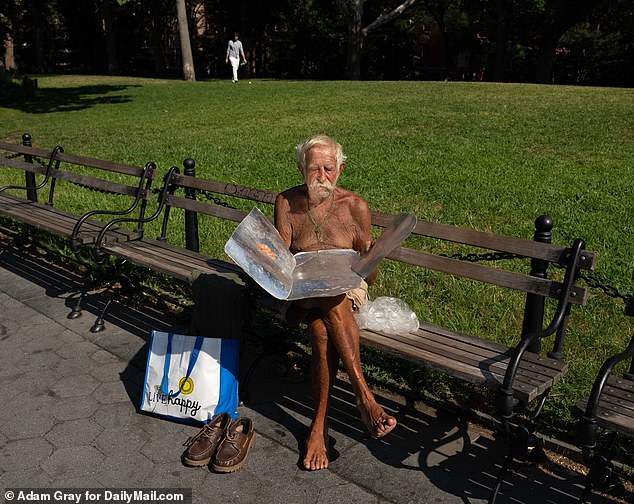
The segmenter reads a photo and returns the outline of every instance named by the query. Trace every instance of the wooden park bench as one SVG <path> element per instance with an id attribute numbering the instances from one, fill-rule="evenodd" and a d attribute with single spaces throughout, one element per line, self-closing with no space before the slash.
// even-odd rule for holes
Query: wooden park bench
<path id="1" fill-rule="evenodd" d="M 117 216 L 133 215 L 142 220 L 151 196 L 151 185 L 156 175 L 156 166 L 151 162 L 142 167 L 70 154 L 59 146 L 51 151 L 32 147 L 30 135 L 24 134 L 22 144 L 0 142 L 0 170 L 12 182 L 0 188 L 0 215 L 25 225 L 27 230 L 36 229 L 67 239 L 71 248 L 79 258 L 84 245 L 94 244 L 106 222 Z M 107 240 L 124 241 L 140 238 L 144 231 L 140 223 L 136 229 L 130 230 L 123 227 L 111 228 Z M 89 202 L 92 211 L 86 212 L 86 202 L 78 212 L 70 210 L 69 200 L 77 201 L 76 191 L 82 191 L 84 200 Z M 68 318 L 74 318 L 80 315 L 81 295 Z M 102 206 L 95 208 L 95 193 L 105 194 Z M 11 175 L 5 169 L 12 169 Z M 73 192 L 73 198 L 67 198 Z"/>
<path id="2" fill-rule="evenodd" d="M 634 333 L 626 348 L 621 352 L 610 357 L 603 363 L 594 382 L 589 396 L 582 399 L 575 405 L 572 415 L 578 417 L 577 441 L 582 450 L 583 459 L 589 470 L 586 479 L 586 485 L 578 503 L 583 503 L 587 501 L 593 489 L 600 490 L 609 484 L 613 475 L 612 459 L 618 436 L 634 437 Z M 628 296 L 626 300 L 625 314 L 634 317 L 634 296 Z M 624 365 L 628 366 L 621 372 L 617 371 Z M 601 432 L 605 433 L 606 439 L 602 439 Z"/>
<path id="3" fill-rule="evenodd" d="M 571 306 L 586 304 L 588 291 L 577 284 L 581 269 L 594 269 L 596 254 L 585 250 L 583 241 L 576 238 L 569 247 L 551 244 L 553 222 L 543 215 L 537 219 L 534 240 L 501 235 L 421 220 L 412 231 L 412 241 L 423 239 L 466 247 L 489 259 L 521 259 L 526 263 L 523 271 L 501 267 L 509 261 L 472 262 L 473 254 L 447 255 L 400 245 L 388 255 L 388 259 L 404 264 L 423 274 L 431 270 L 462 281 L 484 283 L 525 295 L 521 331 L 512 345 L 497 344 L 485 335 L 468 334 L 422 320 L 417 332 L 395 335 L 367 330 L 361 330 L 361 343 L 494 391 L 497 395 L 496 415 L 503 430 L 511 439 L 509 451 L 489 501 L 494 502 L 505 473 L 513 459 L 523 457 L 538 443 L 534 435 L 536 418 L 542 409 L 552 388 L 567 371 L 563 350 Z M 155 177 L 154 165 L 150 163 L 142 168 L 65 154 L 61 148 L 49 151 L 2 142 L 0 165 L 32 174 L 25 184 L 16 183 L 0 190 L 0 214 L 37 228 L 68 238 L 74 250 L 79 253 L 82 244 L 94 244 L 94 256 L 101 261 L 105 254 L 186 282 L 194 272 L 242 272 L 236 265 L 200 252 L 198 240 L 198 218 L 212 218 L 214 229 L 226 230 L 226 239 L 254 205 L 272 208 L 277 192 L 195 177 L 194 160 L 186 160 L 183 175 L 174 166 L 166 173 L 153 215 L 145 215 L 146 202 L 151 198 L 150 184 Z M 120 211 L 104 206 L 86 213 L 74 213 L 53 207 L 53 194 L 60 183 L 71 183 L 72 187 L 127 196 L 133 201 Z M 182 226 L 174 223 L 174 214 L 185 212 L 185 247 L 170 243 L 166 237 L 182 231 Z M 162 221 L 161 237 L 154 239 L 143 235 L 143 225 L 160 217 Z M 372 212 L 372 224 L 377 230 L 392 223 L 394 215 Z M 253 288 L 253 298 L 258 306 L 273 306 L 260 289 Z M 513 419 L 518 405 L 526 406 L 525 422 L 520 423 Z M 127 183 L 107 180 L 102 176 L 113 173 L 133 180 Z M 559 280 L 547 278 L 548 266 L 557 266 Z M 44 190 L 48 191 L 48 202 L 39 204 L 34 198 Z M 97 331 L 103 329 L 103 311 L 93 327 Z M 13 190 L 27 190 L 27 199 L 8 192 Z M 542 351 L 542 341 L 551 341 L 550 351 Z M 548 322 L 543 321 L 546 310 L 553 315 Z M 33 178 L 38 176 L 42 179 L 37 185 Z M 111 220 L 106 224 L 96 216 Z M 487 314 L 473 313 L 474 318 Z"/>
<path id="4" fill-rule="evenodd" d="M 534 240 L 500 235 L 426 221 L 418 221 L 411 235 L 464 245 L 501 259 L 520 258 L 527 262 L 524 272 L 502 268 L 492 263 L 486 265 L 403 246 L 396 248 L 387 258 L 425 270 L 433 270 L 465 280 L 485 283 L 526 294 L 522 330 L 511 347 L 481 336 L 462 333 L 424 321 L 416 332 L 405 334 L 391 334 L 366 330 L 361 330 L 361 343 L 495 391 L 497 395 L 497 416 L 504 432 L 510 436 L 511 447 L 491 497 L 494 502 L 505 472 L 513 458 L 532 450 L 535 444 L 535 419 L 543 407 L 551 389 L 567 371 L 563 350 L 569 313 L 572 306 L 586 304 L 587 289 L 576 285 L 581 269 L 594 269 L 596 254 L 585 250 L 583 241 L 577 238 L 569 247 L 551 244 L 552 220 L 543 216 L 537 219 Z M 195 177 L 194 160 L 185 160 L 184 175 L 173 167 L 166 177 L 160 205 L 163 209 L 163 235 L 158 239 L 97 242 L 96 251 L 101 254 L 108 254 L 184 281 L 194 272 L 236 271 L 237 266 L 199 252 L 198 235 L 198 219 L 212 217 L 217 227 L 229 221 L 239 223 L 253 206 L 272 206 L 277 192 Z M 165 238 L 174 209 L 185 210 L 185 248 L 169 244 Z M 535 407 L 522 425 L 516 425 L 513 416 L 517 403 Z M 395 216 L 373 211 L 372 223 L 375 228 L 385 228 Z M 546 277 L 549 264 L 562 271 L 563 279 L 558 281 Z M 544 324 L 545 302 L 552 300 L 552 319 Z M 553 335 L 551 350 L 543 353 L 540 342 Z M 255 288 L 256 299 L 262 300 L 262 292 Z M 123 219 L 116 219 L 110 225 L 119 225 Z M 102 238 L 110 232 L 104 227 Z M 474 318 L 487 314 L 473 313 Z"/>

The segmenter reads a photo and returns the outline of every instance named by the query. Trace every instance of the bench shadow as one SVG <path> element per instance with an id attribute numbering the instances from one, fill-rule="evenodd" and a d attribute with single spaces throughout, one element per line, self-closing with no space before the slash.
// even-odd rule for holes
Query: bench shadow
<path id="1" fill-rule="evenodd" d="M 331 440 L 331 470 L 394 502 L 430 502 L 430 488 L 456 496 L 456 502 L 472 503 L 486 502 L 494 485 L 508 449 L 507 441 L 474 424 L 452 411 L 438 410 L 424 404 L 411 404 L 394 400 L 388 394 L 377 393 L 377 401 L 399 421 L 397 427 L 385 438 L 373 439 L 366 434 L 355 405 L 353 393 L 347 381 L 337 380 L 331 403 L 329 422 Z M 272 370 L 280 368 L 274 361 L 261 363 L 250 384 L 248 408 L 264 418 L 255 424 L 258 431 L 297 452 L 299 464 L 313 411 L 309 378 L 299 381 L 289 380 L 283 375 L 271 376 Z M 577 502 L 583 490 L 583 476 L 549 461 L 541 465 L 516 462 L 507 473 L 496 503 L 534 503 L 571 504 Z M 623 502 L 594 495 L 592 502 Z"/>
<path id="2" fill-rule="evenodd" d="M 500 354 L 495 357 L 482 360 L 479 364 L 479 368 L 482 373 L 482 376 L 485 381 L 495 383 L 501 383 L 500 379 L 496 377 L 496 375 L 493 371 L 493 366 L 502 363 L 508 364 L 512 356 L 513 352 L 513 348 L 509 348 L 506 352 Z"/>
<path id="3" fill-rule="evenodd" d="M 486 502 L 507 450 L 506 442 L 475 426 L 454 412 L 438 410 L 424 404 L 409 404 L 379 392 L 376 399 L 400 422 L 391 434 L 379 440 L 369 438 L 360 420 L 349 383 L 337 379 L 332 399 L 329 423 L 331 436 L 331 470 L 394 502 L 424 502 L 428 500 L 430 487 L 454 496 L 463 503 Z M 261 361 L 247 384 L 246 407 L 252 412 L 258 432 L 295 451 L 299 464 L 313 410 L 308 373 L 291 372 L 279 356 L 271 355 Z M 533 502 L 565 504 L 577 502 L 583 488 L 583 479 L 579 474 L 549 465 L 543 466 L 517 463 L 506 475 L 497 503 Z M 142 312 L 114 302 L 105 321 L 141 339 L 136 351 L 127 357 L 127 365 L 120 378 L 132 404 L 139 411 L 151 329 L 180 330 L 173 321 L 155 312 Z M 67 270 L 32 257 L 5 252 L 0 258 L 3 267 L 44 289 L 48 297 L 61 298 L 65 293 L 81 287 L 81 277 Z M 242 345 L 240 375 L 242 381 L 250 366 L 260 356 L 247 345 Z M 84 311 L 94 315 L 98 314 L 105 301 L 101 295 L 86 296 Z M 591 502 L 615 503 L 620 501 L 594 494 Z M 420 494 L 403 496 L 404 487 Z M 102 339 L 107 340 L 109 335 L 107 327 Z"/>
<path id="4" fill-rule="evenodd" d="M 18 255 L 10 251 L 5 251 L 0 257 L 0 265 L 43 289 L 47 297 L 62 299 L 69 312 L 85 285 L 82 275 L 39 258 L 24 254 Z M 153 310 L 139 310 L 114 302 L 106 313 L 104 319 L 106 323 L 106 334 L 108 323 L 113 325 L 140 338 L 147 340 L 152 329 L 165 330 L 174 327 L 175 321 L 164 313 Z M 102 310 L 107 300 L 107 296 L 99 293 L 89 293 L 82 302 L 82 318 L 92 322 Z M 61 312 L 57 318 L 63 318 Z"/>
<path id="5" fill-rule="evenodd" d="M 86 109 L 103 104 L 118 104 L 130 102 L 132 98 L 128 95 L 108 95 L 112 93 L 118 93 L 132 87 L 140 87 L 137 85 L 89 85 L 65 88 L 39 88 L 32 97 L 27 99 L 9 98 L 2 106 L 18 110 L 28 113 L 37 114 L 74 111 Z"/>
<path id="6" fill-rule="evenodd" d="M 69 327 L 84 324 L 89 339 L 105 349 L 127 361 L 126 367 L 119 375 L 131 403 L 139 411 L 150 337 L 152 330 L 181 330 L 177 322 L 167 314 L 152 310 L 138 310 L 116 302 L 111 304 L 104 318 L 106 328 L 103 332 L 93 335 L 87 331 L 107 301 L 107 296 L 96 294 L 87 294 L 82 303 L 82 320 L 64 320 L 85 284 L 79 274 L 28 254 L 18 254 L 6 249 L 0 257 L 0 265 L 6 269 L 44 290 L 47 298 L 63 299 L 67 311 L 60 310 L 60 306 L 51 309 L 56 313 L 48 313 L 51 318 Z M 122 335 L 128 340 L 127 332 L 140 339 L 131 345 L 129 341 L 123 341 Z M 19 297 L 32 297 L 29 292 L 15 294 Z M 45 298 L 38 302 L 51 305 Z M 50 308 L 43 306 L 44 312 Z M 111 330 L 116 327 L 116 331 Z"/>

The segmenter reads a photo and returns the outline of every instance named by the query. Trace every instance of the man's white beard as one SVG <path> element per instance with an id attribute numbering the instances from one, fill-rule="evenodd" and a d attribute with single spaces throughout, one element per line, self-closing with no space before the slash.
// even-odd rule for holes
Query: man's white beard
<path id="1" fill-rule="evenodd" d="M 315 179 L 309 187 L 309 191 L 314 194 L 317 194 L 319 190 L 319 192 L 324 191 L 328 194 L 325 195 L 328 196 L 333 192 L 335 188 L 335 184 L 333 184 L 327 180 L 323 182 L 316 181 Z"/>

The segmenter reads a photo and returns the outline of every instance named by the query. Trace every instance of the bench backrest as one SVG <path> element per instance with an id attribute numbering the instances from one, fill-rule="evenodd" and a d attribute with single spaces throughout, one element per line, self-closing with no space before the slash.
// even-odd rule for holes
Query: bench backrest
<path id="1" fill-rule="evenodd" d="M 201 194 L 219 198 L 228 196 L 238 198 L 256 203 L 274 204 L 277 193 L 273 191 L 263 190 L 227 183 L 185 175 L 175 173 L 172 177 L 171 181 L 173 188 L 173 192 L 167 196 L 166 203 L 167 207 L 173 207 L 230 220 L 238 223 L 247 215 L 248 211 L 241 210 L 233 207 L 219 199 L 201 200 Z M 196 192 L 199 196 L 193 196 Z M 178 191 L 179 187 L 183 191 Z"/>
<path id="2" fill-rule="evenodd" d="M 193 176 L 174 174 L 172 178 L 172 193 L 167 197 L 166 206 L 179 208 L 240 223 L 249 210 L 233 208 L 221 198 L 226 197 L 239 198 L 250 202 L 271 205 L 275 203 L 276 192 L 200 178 Z M 471 279 L 544 297 L 559 298 L 562 286 L 559 282 L 523 273 L 503 269 L 401 246 L 388 255 L 389 259 Z M 525 239 L 493 234 L 449 225 L 419 220 L 411 235 L 453 242 L 475 248 L 480 252 L 489 251 L 566 267 L 570 261 L 571 248 Z M 596 254 L 584 250 L 575 267 L 583 269 L 594 269 Z M 386 227 L 394 219 L 394 215 L 372 211 L 372 225 L 378 227 Z M 574 304 L 585 304 L 588 294 L 587 289 L 575 285 L 569 300 Z M 549 234 L 552 223 L 545 222 L 546 228 L 540 231 L 542 236 Z M 207 195 L 208 201 L 201 200 L 200 193 Z"/>
<path id="3" fill-rule="evenodd" d="M 525 293 L 525 302 L 521 336 L 532 352 L 541 353 L 541 338 L 556 333 L 549 356 L 563 359 L 563 349 L 570 307 L 574 304 L 586 304 L 589 290 L 576 284 L 582 269 L 594 270 L 597 254 L 584 250 L 583 240 L 575 240 L 569 248 L 551 244 L 552 219 L 542 215 L 536 221 L 534 240 L 494 234 L 455 226 L 419 220 L 408 240 L 441 240 L 443 252 L 449 244 L 454 244 L 462 251 L 458 254 L 433 253 L 429 251 L 439 247 L 417 247 L 399 246 L 388 255 L 388 259 Z M 277 192 L 199 178 L 192 175 L 173 174 L 171 187 L 166 200 L 167 209 L 164 215 L 163 239 L 169 217 L 169 208 L 180 208 L 186 210 L 185 227 L 187 247 L 198 252 L 198 219 L 187 218 L 187 214 L 204 214 L 239 223 L 255 204 L 274 205 Z M 523 259 L 530 267 L 505 266 L 497 260 L 494 266 L 472 262 L 473 256 L 480 257 L 483 253 L 495 259 Z M 396 216 L 372 211 L 372 225 L 378 228 L 387 227 Z M 556 300 L 556 308 L 549 323 L 544 322 L 545 302 L 548 298 Z M 546 271 L 551 264 L 564 270 L 563 280 L 549 279 Z M 243 200 L 242 208 L 235 208 L 225 200 Z M 469 255 L 462 252 L 465 247 L 470 251 Z M 208 201 L 199 200 L 202 194 Z"/>
<path id="4" fill-rule="evenodd" d="M 405 247 L 397 247 L 387 258 L 442 272 L 528 293 L 551 298 L 559 298 L 562 287 L 561 283 L 529 274 L 489 266 L 476 261 L 480 258 L 495 258 L 494 253 L 500 259 L 528 259 L 567 268 L 571 259 L 572 248 L 536 241 L 484 232 L 443 224 L 419 220 L 411 235 L 447 241 L 471 247 L 470 252 L 448 255 L 437 254 Z M 596 259 L 596 253 L 584 250 L 577 261 L 576 268 L 594 270 Z M 585 304 L 588 297 L 588 289 L 575 285 L 569 301 L 574 304 Z M 392 217 L 385 214 L 373 213 L 373 225 L 385 226 Z M 537 234 L 548 235 L 553 224 L 546 221 L 546 228 Z"/>
<path id="5" fill-rule="evenodd" d="M 152 162 L 143 167 L 66 153 L 60 146 L 51 151 L 22 145 L 0 142 L 0 166 L 21 170 L 28 174 L 42 177 L 40 183 L 33 187 L 33 179 L 26 178 L 27 182 L 1 187 L 0 191 L 7 190 L 26 190 L 28 200 L 37 200 L 37 195 L 46 190 L 46 203 L 52 206 L 56 203 L 55 198 L 58 181 L 63 181 L 95 192 L 126 196 L 133 199 L 132 203 L 126 202 L 128 208 L 119 212 L 111 211 L 111 209 L 95 212 L 97 214 L 113 215 L 129 212 L 131 208 L 138 208 L 139 216 L 143 216 L 147 202 L 152 198 L 151 186 L 156 177 L 156 167 Z M 33 197 L 34 189 L 38 191 Z"/>

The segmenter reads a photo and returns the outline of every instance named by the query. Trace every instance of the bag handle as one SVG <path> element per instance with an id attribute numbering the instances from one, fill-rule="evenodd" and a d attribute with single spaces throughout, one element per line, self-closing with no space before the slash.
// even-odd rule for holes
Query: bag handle
<path id="1" fill-rule="evenodd" d="M 180 394 L 188 379 L 197 361 L 203 341 L 203 336 L 198 336 L 191 354 L 186 375 L 184 380 L 182 380 L 182 384 L 176 393 L 171 394 L 171 397 L 175 397 Z M 163 378 L 161 384 L 161 392 L 166 395 L 170 395 L 168 386 L 168 377 L 170 365 L 172 341 L 174 334 L 170 331 L 168 334 L 168 340 L 164 365 Z"/>

